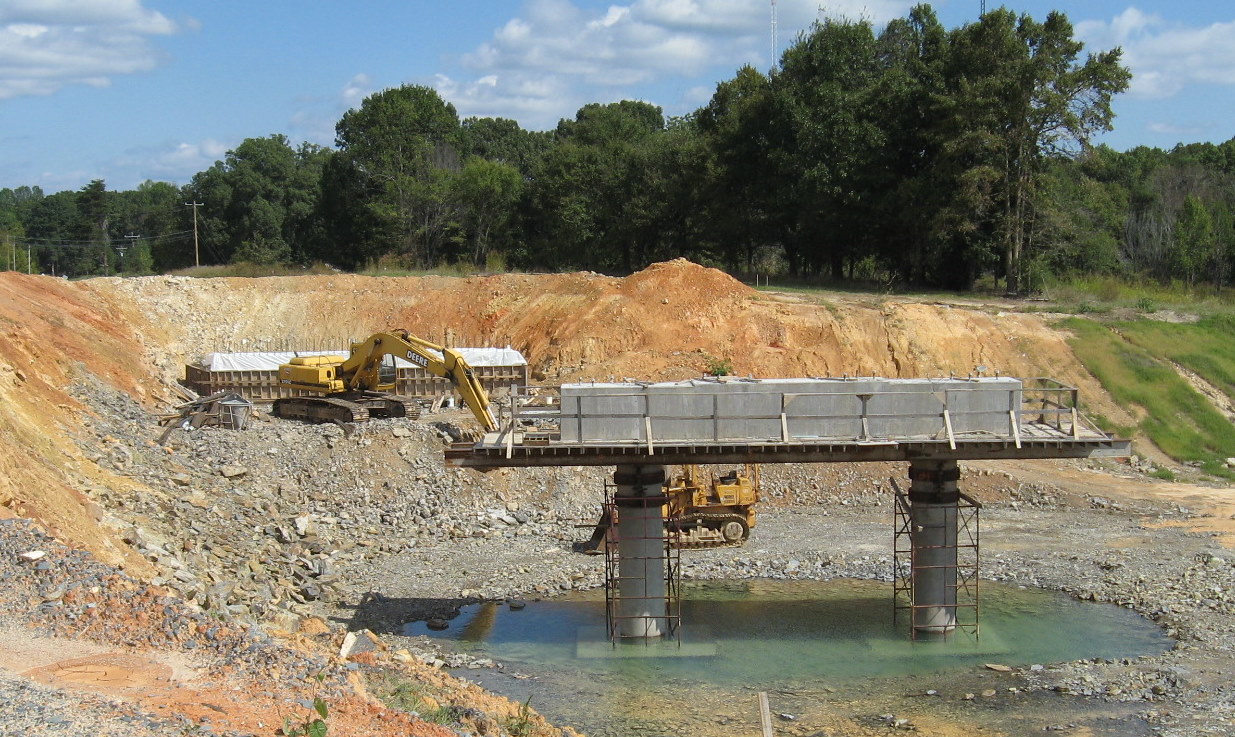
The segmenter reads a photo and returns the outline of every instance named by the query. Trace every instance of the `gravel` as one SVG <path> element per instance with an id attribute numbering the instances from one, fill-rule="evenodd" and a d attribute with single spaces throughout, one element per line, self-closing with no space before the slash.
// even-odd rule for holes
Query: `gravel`
<path id="1" fill-rule="evenodd" d="M 171 610 L 161 628 L 130 635 L 151 646 L 195 646 L 249 668 L 304 670 L 320 665 L 284 662 L 265 641 L 260 624 L 292 628 L 309 615 L 323 615 L 353 630 L 366 628 L 395 639 L 407 621 L 452 616 L 469 601 L 546 597 L 602 585 L 602 557 L 572 554 L 571 543 L 590 534 L 575 526 L 594 521 L 603 491 L 605 469 L 530 469 L 479 473 L 442 467 L 442 449 L 458 416 L 369 421 L 349 435 L 334 426 L 257 420 L 243 433 L 213 428 L 172 434 L 168 450 L 149 442 L 161 431 L 140 405 L 98 384 L 83 380 L 74 393 L 96 412 L 93 420 L 77 429 L 77 440 L 100 463 L 139 482 L 150 491 L 84 490 L 105 512 L 104 520 L 159 571 L 153 587 L 127 579 L 70 550 L 56 555 L 53 576 L 15 559 L 36 533 L 14 524 L 0 525 L 0 607 L 19 614 L 31 596 L 43 597 L 27 618 L 31 625 L 72 633 L 89 614 L 71 593 L 102 583 L 107 607 L 128 595 Z M 1131 660 L 1063 663 L 1015 672 L 1019 689 L 1133 704 L 1154 733 L 1174 737 L 1228 734 L 1235 730 L 1235 692 L 1227 685 L 1235 669 L 1235 558 L 1210 535 L 1173 527 L 1193 513 L 1175 505 L 1117 500 L 968 468 L 962 484 L 984 499 L 982 578 L 1067 592 L 1079 598 L 1123 605 L 1158 623 L 1178 644 L 1164 655 Z M 760 523 L 745 547 L 692 552 L 682 559 L 687 579 L 781 578 L 822 580 L 848 577 L 891 580 L 892 507 L 887 478 L 905 472 L 895 464 L 765 468 Z M 0 702 L 45 704 L 27 723 L 58 730 L 59 700 L 20 678 L 0 679 Z M 400 641 L 427 661 L 485 668 L 421 640 Z M 169 734 L 135 716 L 116 734 Z M 196 632 L 205 617 L 228 633 L 214 639 Z M 101 704 L 98 718 L 126 719 Z M 154 590 L 162 584 L 177 595 L 162 598 Z"/>

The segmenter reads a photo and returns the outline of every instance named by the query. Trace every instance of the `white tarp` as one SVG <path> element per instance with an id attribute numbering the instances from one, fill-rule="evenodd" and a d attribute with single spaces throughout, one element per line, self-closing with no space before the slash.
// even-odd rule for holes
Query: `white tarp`
<path id="1" fill-rule="evenodd" d="M 260 352 L 214 353 L 204 354 L 199 366 L 209 371 L 274 371 L 295 356 L 333 355 L 346 357 L 348 351 L 336 351 Z M 526 360 L 519 351 L 509 348 L 457 348 L 465 361 L 472 366 L 515 366 L 526 365 Z M 402 367 L 417 365 L 396 356 L 396 365 Z"/>

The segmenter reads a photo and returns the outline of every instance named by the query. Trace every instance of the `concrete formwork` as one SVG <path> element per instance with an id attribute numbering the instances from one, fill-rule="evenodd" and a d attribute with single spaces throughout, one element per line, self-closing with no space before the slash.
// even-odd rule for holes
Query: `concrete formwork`
<path id="1" fill-rule="evenodd" d="M 975 434 L 1008 435 L 1022 402 L 1023 388 L 1020 379 L 995 377 L 967 379 L 848 379 L 702 380 L 649 384 L 569 384 L 561 387 L 560 431 L 562 443 L 758 441 L 785 442 L 831 438 L 886 439 Z"/>

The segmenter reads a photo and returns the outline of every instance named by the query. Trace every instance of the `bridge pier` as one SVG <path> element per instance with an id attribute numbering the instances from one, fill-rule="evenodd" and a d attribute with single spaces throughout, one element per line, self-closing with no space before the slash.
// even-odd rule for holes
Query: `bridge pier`
<path id="1" fill-rule="evenodd" d="M 912 625 L 916 639 L 942 639 L 957 628 L 959 482 L 959 467 L 955 460 L 932 461 L 911 460 L 909 471 L 910 528 L 912 580 Z"/>
<path id="2" fill-rule="evenodd" d="M 666 473 L 665 466 L 624 464 L 617 466 L 614 476 L 614 502 L 617 514 L 617 590 L 610 600 L 611 632 L 620 638 L 654 638 L 670 633 L 672 626 L 669 616 L 669 559 L 667 555 L 663 506 L 666 501 L 663 489 Z"/>

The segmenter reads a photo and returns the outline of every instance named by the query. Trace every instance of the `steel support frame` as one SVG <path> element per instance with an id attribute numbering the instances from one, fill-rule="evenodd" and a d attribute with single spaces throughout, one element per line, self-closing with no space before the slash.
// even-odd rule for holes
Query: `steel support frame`
<path id="1" fill-rule="evenodd" d="M 955 581 L 954 585 L 956 621 L 953 628 L 943 633 L 943 639 L 948 639 L 958 632 L 966 633 L 977 639 L 980 635 L 979 583 L 980 579 L 980 519 L 981 503 L 960 491 L 956 509 L 956 562 L 954 568 Z M 938 604 L 915 604 L 914 587 L 917 578 L 926 568 L 919 559 L 913 540 L 914 518 L 910 499 L 893 478 L 892 483 L 895 503 L 893 526 L 894 571 L 893 582 L 893 622 L 899 622 L 902 613 L 907 614 L 911 638 L 915 640 L 922 639 L 925 634 L 914 626 L 918 610 Z"/>
<path id="2" fill-rule="evenodd" d="M 666 498 L 660 489 L 654 495 L 621 496 L 619 485 L 606 481 L 606 499 L 604 509 L 610 521 L 605 540 L 604 588 L 606 600 L 606 630 L 614 646 L 621 642 L 641 641 L 647 644 L 668 639 L 680 640 L 681 610 L 681 577 L 680 550 L 670 543 L 678 531 L 676 518 L 665 519 L 662 509 Z M 655 535 L 644 529 L 633 541 L 627 534 L 626 539 L 645 549 L 655 548 L 655 553 L 632 558 L 629 554 L 623 556 L 621 516 L 624 510 L 651 513 L 653 509 L 659 522 L 658 531 Z M 627 558 L 627 566 L 633 563 L 639 577 L 649 568 L 663 572 L 664 596 L 636 596 L 633 604 L 629 591 L 642 589 L 638 581 L 628 581 L 631 575 L 623 572 L 622 558 Z M 651 625 L 649 621 L 653 618 L 664 622 L 663 627 Z M 655 612 L 655 616 L 650 618 L 646 612 Z M 639 613 L 631 613 L 630 609 L 638 609 Z"/>

